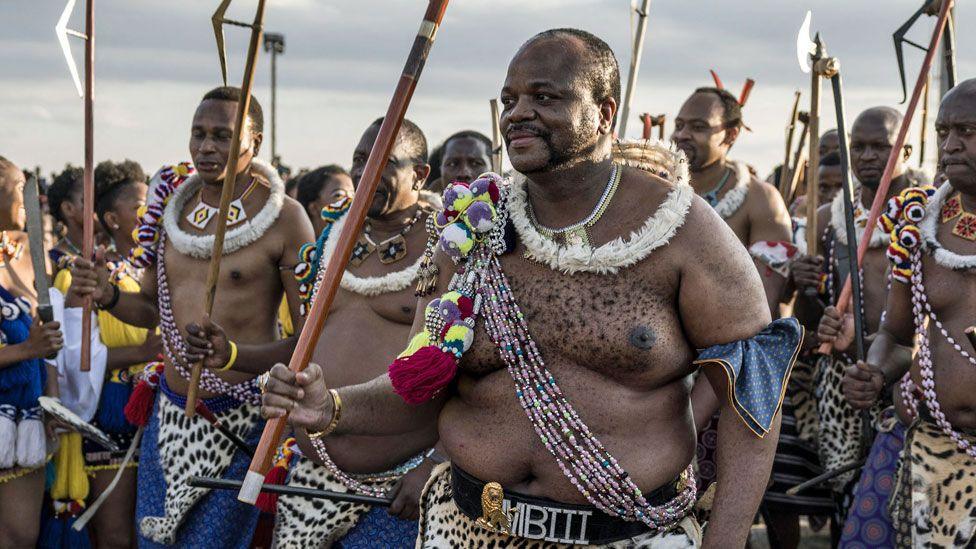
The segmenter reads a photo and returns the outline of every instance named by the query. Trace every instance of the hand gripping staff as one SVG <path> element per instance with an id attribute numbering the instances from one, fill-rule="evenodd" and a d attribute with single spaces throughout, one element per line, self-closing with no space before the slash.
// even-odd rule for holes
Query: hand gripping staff
<path id="1" fill-rule="evenodd" d="M 93 176 L 94 164 L 93 142 L 94 62 L 95 33 L 94 22 L 94 0 L 86 0 L 86 22 L 84 34 L 66 27 L 77 0 L 68 0 L 55 27 L 55 32 L 65 57 L 73 81 L 80 96 L 84 98 L 84 165 L 82 207 L 83 211 L 83 231 L 82 254 L 86 260 L 91 260 L 94 254 L 94 180 Z M 91 311 L 93 302 L 91 296 L 86 296 L 83 302 L 80 371 L 90 371 L 91 349 Z M 69 35 L 81 38 L 85 41 L 85 81 L 83 90 L 80 82 L 77 68 L 72 56 L 68 39 Z"/>
<path id="2" fill-rule="evenodd" d="M 864 232 L 858 246 L 857 254 L 858 266 L 862 264 L 883 205 L 887 202 L 886 197 L 893 178 L 893 171 L 898 157 L 901 153 L 916 109 L 921 98 L 934 57 L 948 19 L 953 0 L 945 0 L 941 8 L 935 28 L 914 89 L 897 137 L 892 149 L 883 175 L 875 195 Z M 842 316 L 847 309 L 852 293 L 851 280 L 849 276 L 846 280 L 836 305 Z M 831 353 L 832 345 L 824 342 L 817 351 L 822 354 Z"/>
<path id="3" fill-rule="evenodd" d="M 212 17 L 224 85 L 227 83 L 226 54 L 224 44 L 223 23 L 250 28 L 251 32 L 241 89 L 242 93 L 238 103 L 230 151 L 225 168 L 217 223 L 205 290 L 205 311 L 208 316 L 212 313 L 223 250 L 229 210 L 233 197 L 238 173 L 237 169 L 241 153 L 241 138 L 249 107 L 257 58 L 262 35 L 266 0 L 259 0 L 253 23 L 244 23 L 226 19 L 225 14 L 232 0 L 222 0 Z M 197 362 L 192 368 L 187 394 L 185 412 L 188 417 L 193 417 L 196 413 L 196 408 L 202 364 Z"/>
<path id="4" fill-rule="evenodd" d="M 336 294 L 338 286 L 366 216 L 369 205 L 377 188 L 382 171 L 392 150 L 395 140 L 447 7 L 449 0 L 430 0 L 419 31 L 415 40 L 364 170 L 360 183 L 347 216 L 348 221 L 339 235 L 335 254 L 326 267 L 322 283 L 309 312 L 289 365 L 291 371 L 300 372 L 308 365 Z M 267 422 L 238 496 L 239 501 L 255 504 L 276 448 L 285 427 L 285 418 L 275 418 Z"/>

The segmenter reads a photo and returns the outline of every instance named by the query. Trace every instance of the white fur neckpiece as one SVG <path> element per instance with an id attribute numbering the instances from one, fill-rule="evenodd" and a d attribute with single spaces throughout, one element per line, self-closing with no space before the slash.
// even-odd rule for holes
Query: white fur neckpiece
<path id="1" fill-rule="evenodd" d="M 285 195 L 284 184 L 275 169 L 265 161 L 255 158 L 252 162 L 252 170 L 270 183 L 270 196 L 262 209 L 254 216 L 226 232 L 224 244 L 224 254 L 230 254 L 255 242 L 274 224 L 280 214 Z M 188 233 L 178 226 L 182 211 L 188 200 L 196 195 L 203 183 L 198 174 L 194 174 L 173 193 L 163 215 L 163 227 L 169 240 L 180 253 L 198 259 L 210 259 L 212 252 L 215 235 L 196 235 Z"/>
<path id="2" fill-rule="evenodd" d="M 520 240 L 526 248 L 525 257 L 566 274 L 585 272 L 600 274 L 614 274 L 647 258 L 654 250 L 667 244 L 683 224 L 695 193 L 689 184 L 687 161 L 680 152 L 655 140 L 619 143 L 614 146 L 614 160 L 629 166 L 640 168 L 670 181 L 674 186 L 656 212 L 637 230 L 625 240 L 621 237 L 595 248 L 581 244 L 562 246 L 541 234 L 528 218 L 527 178 L 519 173 L 511 183 L 508 198 L 508 213 Z"/>

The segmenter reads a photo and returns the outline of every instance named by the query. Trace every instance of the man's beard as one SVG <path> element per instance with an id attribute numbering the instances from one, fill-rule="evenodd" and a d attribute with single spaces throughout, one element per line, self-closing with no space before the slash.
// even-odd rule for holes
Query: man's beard
<path id="1" fill-rule="evenodd" d="M 539 167 L 520 171 L 527 175 L 537 173 L 546 173 L 570 167 L 589 157 L 591 152 L 595 149 L 595 144 L 587 143 L 585 136 L 595 132 L 595 128 L 590 127 L 584 119 L 573 132 L 571 141 L 565 147 L 558 147 L 553 143 L 551 131 L 531 128 L 543 142 L 549 154 L 546 162 Z"/>

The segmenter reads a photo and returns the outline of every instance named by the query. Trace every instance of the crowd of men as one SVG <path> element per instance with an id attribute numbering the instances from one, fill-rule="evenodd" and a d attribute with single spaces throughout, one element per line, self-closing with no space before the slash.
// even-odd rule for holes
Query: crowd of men
<path id="1" fill-rule="evenodd" d="M 967 338 L 976 284 L 976 80 L 965 80 L 944 96 L 936 120 L 938 175 L 910 171 L 911 146 L 898 153 L 883 218 L 860 268 L 867 360 L 853 358 L 854 318 L 835 307 L 849 268 L 840 146 L 835 131 L 822 135 L 817 219 L 806 223 L 802 192 L 795 201 L 730 156 L 744 126 L 743 104 L 724 88 L 699 87 L 678 108 L 669 143 L 615 139 L 621 85 L 617 59 L 604 41 L 582 30 L 557 28 L 532 37 L 516 52 L 500 90 L 501 128 L 513 172 L 491 174 L 492 140 L 475 131 L 459 131 L 431 151 L 421 127 L 407 119 L 402 123 L 308 368 L 297 374 L 286 368 L 337 244 L 384 119 L 367 124 L 351 156 L 285 180 L 261 158 L 263 115 L 258 101 L 250 100 L 213 312 L 207 314 L 203 298 L 240 89 L 223 87 L 206 92 L 192 114 L 188 163 L 163 167 L 150 178 L 135 161 L 104 161 L 94 170 L 97 253 L 84 258 L 83 172 L 67 167 L 45 190 L 53 237 L 47 253 L 55 321 L 40 322 L 24 212 L 25 171 L 0 156 L 0 332 L 0 547 L 563 547 L 744 547 L 760 521 L 773 548 L 799 547 L 802 523 L 843 547 L 966 547 L 976 543 L 976 398 L 976 350 Z M 899 111 L 882 105 L 859 113 L 849 130 L 856 235 L 860 239 L 903 119 Z M 300 495 L 262 496 L 256 507 L 239 502 L 236 492 L 191 486 L 190 477 L 243 479 L 266 419 L 286 418 L 290 429 L 264 482 L 373 497 L 374 504 Z M 114 449 L 40 410 L 39 397 L 51 397 L 114 442 Z M 94 302 L 90 371 L 81 371 L 81 304 Z M 190 369 L 202 362 L 199 414 L 185 414 Z M 797 494 L 789 489 L 824 472 L 840 472 Z M 816 231 L 817 249 L 806 249 L 804 231 Z"/>

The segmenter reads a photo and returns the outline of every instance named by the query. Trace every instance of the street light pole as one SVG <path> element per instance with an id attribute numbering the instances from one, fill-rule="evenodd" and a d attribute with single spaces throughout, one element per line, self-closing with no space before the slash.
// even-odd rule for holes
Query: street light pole
<path id="1" fill-rule="evenodd" d="M 263 43 L 264 51 L 270 53 L 271 65 L 271 150 L 272 164 L 277 167 L 280 161 L 277 153 L 276 142 L 277 142 L 276 135 L 277 76 L 276 63 L 277 55 L 284 53 L 285 47 L 285 42 L 283 34 L 277 33 L 264 33 Z"/>

